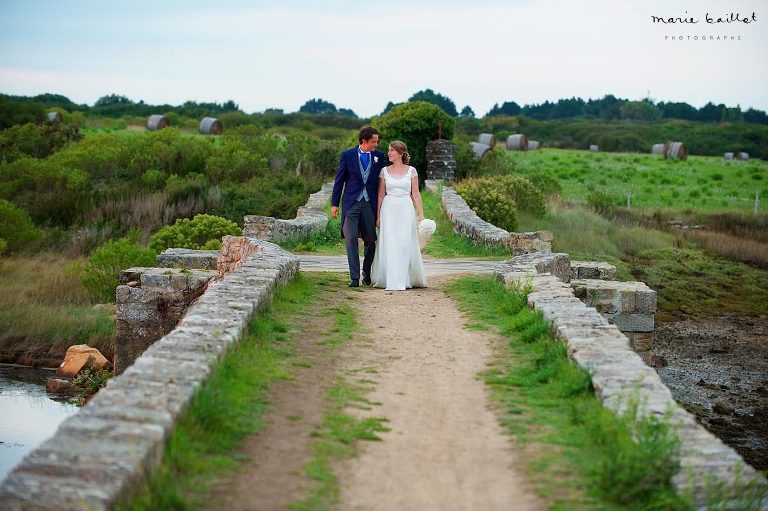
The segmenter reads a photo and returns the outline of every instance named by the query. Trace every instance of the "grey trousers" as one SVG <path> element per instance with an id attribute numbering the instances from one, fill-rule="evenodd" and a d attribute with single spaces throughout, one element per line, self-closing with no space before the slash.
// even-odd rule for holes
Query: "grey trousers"
<path id="1" fill-rule="evenodd" d="M 370 277 L 372 263 L 374 258 L 376 245 L 375 214 L 369 201 L 361 200 L 353 204 L 344 214 L 342 231 L 344 236 L 351 281 L 357 283 L 360 279 L 360 265 L 358 243 L 358 236 L 363 238 L 364 245 L 364 256 L 362 270 L 364 279 Z"/>

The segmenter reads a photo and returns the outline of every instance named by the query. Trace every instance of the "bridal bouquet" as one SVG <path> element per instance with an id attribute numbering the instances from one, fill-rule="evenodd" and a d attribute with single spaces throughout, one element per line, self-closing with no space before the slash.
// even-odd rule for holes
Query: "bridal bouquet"
<path id="1" fill-rule="evenodd" d="M 424 219 L 419 222 L 417 229 L 420 248 L 424 248 L 426 244 L 429 239 L 434 233 L 436 229 L 436 222 L 431 219 Z"/>

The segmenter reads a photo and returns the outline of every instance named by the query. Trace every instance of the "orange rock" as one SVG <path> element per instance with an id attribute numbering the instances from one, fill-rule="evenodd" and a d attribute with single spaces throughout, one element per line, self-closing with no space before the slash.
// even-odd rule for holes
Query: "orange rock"
<path id="1" fill-rule="evenodd" d="M 83 344 L 84 345 L 73 345 L 68 349 L 64 360 L 57 371 L 57 375 L 69 378 L 73 378 L 78 372 L 87 367 L 93 368 L 101 370 L 109 368 L 111 363 L 96 349 Z"/>

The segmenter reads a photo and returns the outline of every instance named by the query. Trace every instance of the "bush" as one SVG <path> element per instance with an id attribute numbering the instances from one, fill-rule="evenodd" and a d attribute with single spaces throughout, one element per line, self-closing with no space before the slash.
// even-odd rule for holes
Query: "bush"
<path id="1" fill-rule="evenodd" d="M 242 235 L 242 230 L 236 223 L 218 216 L 203 214 L 198 214 L 191 220 L 187 218 L 177 220 L 174 225 L 164 227 L 150 237 L 150 247 L 158 253 L 168 248 L 181 248 L 215 250 L 221 247 L 221 237 L 228 235 Z"/>
<path id="2" fill-rule="evenodd" d="M 318 183 L 314 185 L 301 178 L 290 176 L 281 177 L 254 178 L 246 183 L 227 183 L 221 186 L 221 199 L 219 207 L 215 209 L 216 214 L 237 223 L 242 224 L 244 215 L 258 215 L 271 216 L 277 218 L 290 219 L 295 217 L 297 208 L 306 203 L 310 191 L 315 191 L 321 187 Z"/>
<path id="3" fill-rule="evenodd" d="M 0 199 L 0 239 L 4 240 L 6 246 L 8 250 L 13 251 L 20 249 L 25 245 L 37 239 L 41 236 L 40 230 L 35 227 L 28 213 L 24 210 L 17 207 L 12 203 L 6 200 Z"/>
<path id="4" fill-rule="evenodd" d="M 154 169 L 150 169 L 145 171 L 141 178 L 142 182 L 151 190 L 158 190 L 162 189 L 166 181 L 166 177 L 165 173 L 160 170 Z"/>
<path id="5" fill-rule="evenodd" d="M 169 203 L 184 199 L 192 195 L 197 196 L 202 196 L 209 186 L 208 178 L 203 174 L 194 172 L 182 177 L 174 174 L 168 177 L 165 183 L 165 189 Z"/>
<path id="6" fill-rule="evenodd" d="M 448 115 L 439 107 L 433 104 L 421 101 L 400 104 L 395 106 L 379 118 L 372 121 L 373 125 L 378 127 L 381 134 L 381 139 L 386 143 L 395 140 L 401 140 L 407 144 L 411 160 L 410 164 L 419 171 L 420 187 L 422 187 L 426 174 L 426 146 L 429 141 L 438 138 L 439 126 L 442 126 L 442 139 L 452 139 L 454 131 L 454 119 Z M 382 149 L 386 151 L 386 147 Z"/>
<path id="7" fill-rule="evenodd" d="M 591 192 L 587 197 L 587 203 L 599 214 L 603 216 L 610 216 L 616 211 L 617 205 L 617 201 L 614 197 L 607 193 L 602 191 L 597 190 Z"/>
<path id="8" fill-rule="evenodd" d="M 455 153 L 456 165 L 456 169 L 454 179 L 459 180 L 477 176 L 480 163 L 470 146 L 470 142 L 474 139 L 464 136 L 457 137 L 452 141 L 458 146 Z"/>
<path id="9" fill-rule="evenodd" d="M 506 149 L 500 148 L 494 148 L 487 152 L 480 161 L 478 172 L 481 175 L 492 175 L 507 174 L 513 172 L 515 167 L 514 161 L 508 158 Z"/>
<path id="10" fill-rule="evenodd" d="M 490 179 L 470 179 L 458 184 L 455 188 L 457 193 L 461 195 L 467 203 L 469 207 L 473 210 L 484 220 L 508 231 L 514 231 L 517 227 L 517 214 L 515 201 L 508 195 L 501 191 L 496 183 Z"/>
<path id="11" fill-rule="evenodd" d="M 546 197 L 558 197 L 562 192 L 562 186 L 558 178 L 549 172 L 540 169 L 533 172 L 533 173 L 527 176 L 527 179 Z"/>
<path id="12" fill-rule="evenodd" d="M 115 298 L 115 290 L 119 282 L 118 278 L 120 270 L 138 266 L 154 266 L 156 254 L 154 250 L 142 247 L 136 242 L 137 234 L 133 234 L 129 238 L 125 238 L 115 241 L 109 241 L 92 252 L 81 274 L 81 282 L 91 296 L 99 302 L 113 302 Z"/>
<path id="13" fill-rule="evenodd" d="M 542 192 L 537 189 L 527 178 L 511 175 L 505 175 L 491 179 L 490 186 L 500 189 L 505 194 L 511 198 L 517 206 L 518 210 L 528 213 L 536 217 L 541 217 L 546 213 L 546 208 Z"/>

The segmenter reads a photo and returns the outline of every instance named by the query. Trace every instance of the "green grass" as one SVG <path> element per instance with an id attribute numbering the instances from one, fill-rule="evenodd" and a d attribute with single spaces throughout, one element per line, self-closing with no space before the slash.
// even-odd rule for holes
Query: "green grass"
<path id="1" fill-rule="evenodd" d="M 435 220 L 437 228 L 424 250 L 426 254 L 441 258 L 460 258 L 465 257 L 495 259 L 502 259 L 511 257 L 509 251 L 505 249 L 479 246 L 472 244 L 468 238 L 456 235 L 452 229 L 451 223 L 441 208 L 439 195 L 425 190 L 421 194 L 425 217 Z"/>
<path id="2" fill-rule="evenodd" d="M 563 344 L 551 338 L 548 327 L 539 314 L 528 309 L 524 292 L 505 289 L 503 285 L 489 278 L 470 277 L 454 281 L 446 289 L 473 321 L 486 323 L 508 338 L 508 346 L 497 354 L 494 365 L 482 374 L 501 406 L 503 426 L 523 444 L 543 445 L 528 463 L 527 470 L 536 490 L 550 503 L 550 509 L 638 509 L 689 510 L 691 505 L 674 493 L 670 479 L 678 468 L 676 454 L 678 443 L 672 427 L 665 421 L 637 418 L 637 408 L 630 406 L 627 415 L 617 416 L 605 408 L 595 399 L 588 374 L 569 361 Z"/>
<path id="3" fill-rule="evenodd" d="M 341 216 L 334 219 L 330 217 L 330 204 L 325 207 L 325 212 L 329 219 L 329 222 L 325 230 L 314 233 L 309 237 L 304 239 L 289 239 L 277 241 L 279 245 L 284 248 L 295 253 L 307 252 L 337 255 L 346 254 L 345 249 L 344 240 L 341 236 Z"/>
<path id="4" fill-rule="evenodd" d="M 323 290 L 324 274 L 299 274 L 288 285 L 277 289 L 272 303 L 251 320 L 249 333 L 223 360 L 209 380 L 205 382 L 184 418 L 178 424 L 167 446 L 161 467 L 150 479 L 142 493 L 121 509 L 128 510 L 163 510 L 196 508 L 203 503 L 208 482 L 218 477 L 234 474 L 241 460 L 235 450 L 244 437 L 258 433 L 263 427 L 262 417 L 268 406 L 268 390 L 270 383 L 289 377 L 288 366 L 292 353 L 291 340 L 295 325 L 302 323 L 298 320 Z"/>
<path id="5" fill-rule="evenodd" d="M 564 199 L 585 202 L 589 193 L 595 190 L 606 192 L 614 198 L 617 205 L 626 205 L 626 193 L 631 187 L 633 207 L 668 209 L 693 208 L 714 211 L 752 211 L 754 204 L 755 191 L 760 191 L 760 197 L 768 197 L 768 162 L 755 159 L 745 162 L 727 161 L 719 157 L 690 156 L 687 161 L 667 160 L 655 155 L 622 153 L 591 153 L 587 151 L 556 149 L 544 149 L 530 152 L 506 152 L 506 158 L 516 173 L 525 176 L 537 170 L 545 170 L 557 176 L 562 182 Z"/>
<path id="6" fill-rule="evenodd" d="M 380 440 L 377 433 L 389 431 L 385 426 L 386 419 L 379 417 L 357 418 L 345 411 L 352 406 L 369 410 L 373 404 L 364 397 L 365 390 L 364 386 L 351 384 L 346 380 L 340 377 L 327 393 L 329 406 L 320 429 L 314 432 L 315 439 L 312 446 L 313 454 L 312 458 L 305 468 L 306 474 L 314 481 L 305 498 L 290 505 L 291 509 L 303 511 L 322 511 L 331 509 L 339 500 L 339 484 L 331 466 L 334 462 L 355 456 L 357 452 L 357 442 L 361 440 L 376 441 Z"/>

